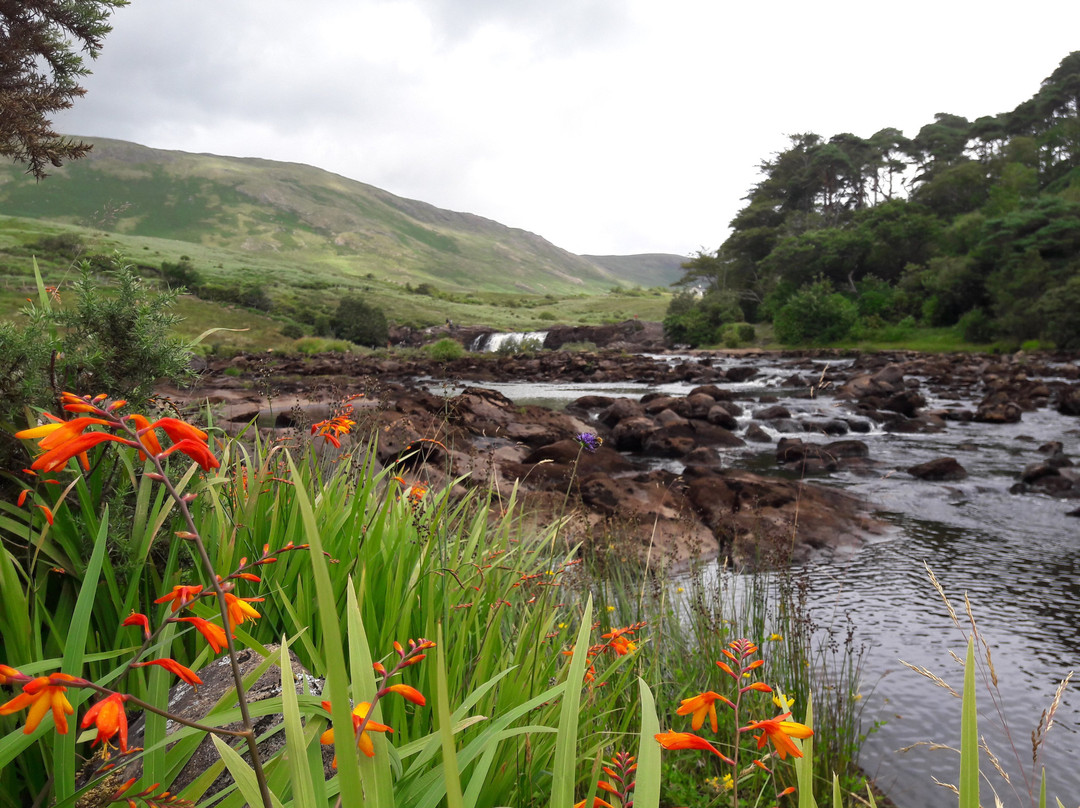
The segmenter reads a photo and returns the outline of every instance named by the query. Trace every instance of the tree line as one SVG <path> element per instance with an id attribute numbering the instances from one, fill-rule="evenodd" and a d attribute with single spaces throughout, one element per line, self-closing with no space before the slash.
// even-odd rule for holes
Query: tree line
<path id="1" fill-rule="evenodd" d="M 674 298 L 664 324 L 670 341 L 691 344 L 715 344 L 727 323 L 772 321 L 778 340 L 791 344 L 834 341 L 872 333 L 899 323 L 960 327 L 962 337 L 973 342 L 1041 340 L 1065 348 L 1080 348 L 1080 51 L 1069 54 L 1032 97 L 1010 111 L 973 120 L 940 112 L 911 139 L 895 128 L 884 128 L 867 138 L 848 133 L 824 137 L 814 133 L 791 135 L 788 147 L 760 163 L 761 177 L 730 224 L 731 234 L 716 251 L 700 251 L 683 265 L 682 292 Z"/>

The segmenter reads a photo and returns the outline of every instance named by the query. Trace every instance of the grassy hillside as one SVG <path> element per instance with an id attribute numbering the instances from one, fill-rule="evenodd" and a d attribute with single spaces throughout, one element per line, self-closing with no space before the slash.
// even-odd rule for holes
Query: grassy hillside
<path id="1" fill-rule="evenodd" d="M 90 156 L 57 169 L 44 182 L 36 182 L 15 165 L 0 166 L 0 211 L 7 215 L 81 226 L 116 235 L 187 242 L 186 254 L 196 258 L 197 247 L 230 250 L 254 266 L 271 257 L 282 265 L 301 272 L 305 278 L 344 284 L 363 278 L 413 284 L 430 283 L 452 291 L 514 292 L 532 294 L 598 292 L 617 285 L 658 285 L 640 273 L 627 281 L 603 266 L 558 248 L 537 235 L 474 215 L 443 210 L 422 202 L 404 199 L 368 185 L 305 165 L 152 149 L 121 141 L 94 138 Z"/>
<path id="2" fill-rule="evenodd" d="M 16 318 L 27 298 L 35 295 L 32 267 L 36 259 L 47 285 L 57 287 L 63 300 L 77 272 L 72 263 L 81 257 L 108 256 L 118 251 L 134 263 L 152 286 L 165 286 L 160 269 L 164 261 L 174 265 L 186 257 L 208 285 L 224 288 L 261 288 L 267 292 L 268 311 L 185 295 L 178 301 L 177 312 L 185 318 L 180 331 L 191 338 L 212 327 L 247 328 L 245 332 L 216 334 L 211 341 L 227 349 L 258 350 L 287 344 L 282 329 L 299 323 L 305 333 L 316 333 L 316 320 L 331 314 L 343 292 L 359 294 L 385 312 L 391 323 L 420 327 L 443 324 L 448 317 L 460 325 L 480 324 L 502 330 L 540 330 L 556 323 L 594 325 L 637 317 L 646 320 L 662 320 L 671 295 L 660 290 L 618 289 L 591 294 L 583 292 L 532 294 L 492 291 L 456 292 L 434 285 L 408 287 L 397 281 L 374 277 L 342 278 L 310 271 L 287 256 L 271 253 L 253 253 L 166 239 L 110 233 L 90 228 L 32 219 L 0 216 L 0 319 Z"/>
<path id="3" fill-rule="evenodd" d="M 48 284 L 62 289 L 75 276 L 74 261 L 90 258 L 102 267 L 119 251 L 156 285 L 166 284 L 162 265 L 185 264 L 199 280 L 182 282 L 200 295 L 184 298 L 180 305 L 192 336 L 213 325 L 252 329 L 243 335 L 221 337 L 225 344 L 244 348 L 272 345 L 289 324 L 315 334 L 344 294 L 358 295 L 384 311 L 391 323 L 416 327 L 443 324 L 448 318 L 462 325 L 481 324 L 504 330 L 534 330 L 556 324 L 597 324 L 631 318 L 662 319 L 670 294 L 646 287 L 667 286 L 678 256 L 607 257 L 595 261 L 563 251 L 538 236 L 473 215 L 443 210 L 308 166 L 157 150 L 119 141 L 97 139 L 91 156 L 58 169 L 40 184 L 25 176 L 17 165 L 0 167 L 0 317 L 13 317 L 33 291 L 32 262 L 36 259 Z"/>
<path id="4" fill-rule="evenodd" d="M 646 287 L 655 286 L 669 286 L 682 278 L 685 272 L 681 265 L 688 257 L 672 254 L 660 254 L 652 253 L 632 255 L 586 255 L 582 257 L 610 271 L 624 282 Z"/>

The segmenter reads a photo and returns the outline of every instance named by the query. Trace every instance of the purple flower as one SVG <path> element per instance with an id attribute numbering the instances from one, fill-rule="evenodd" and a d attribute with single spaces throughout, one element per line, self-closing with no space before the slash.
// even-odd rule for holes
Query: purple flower
<path id="1" fill-rule="evenodd" d="M 595 453 L 602 443 L 602 439 L 594 433 L 584 432 L 574 436 L 584 450 L 590 453 Z"/>

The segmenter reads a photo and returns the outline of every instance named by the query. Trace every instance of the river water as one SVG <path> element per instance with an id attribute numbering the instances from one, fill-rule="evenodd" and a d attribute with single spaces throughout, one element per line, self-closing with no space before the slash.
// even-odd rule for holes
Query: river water
<path id="1" fill-rule="evenodd" d="M 957 752 L 929 747 L 929 742 L 959 748 L 960 700 L 900 663 L 924 666 L 960 691 L 964 674 L 949 652 L 963 658 L 967 641 L 927 578 L 926 566 L 935 573 L 965 624 L 964 594 L 968 594 L 980 633 L 986 639 L 999 684 L 997 695 L 979 687 L 980 732 L 1012 782 L 1005 782 L 984 759 L 983 769 L 993 774 L 983 786 L 983 804 L 994 805 L 992 787 L 1006 806 L 1033 805 L 1031 732 L 1053 700 L 1058 684 L 1071 669 L 1080 674 L 1080 519 L 1066 516 L 1080 501 L 1008 493 L 1022 467 L 1041 458 L 1035 449 L 1046 441 L 1063 440 L 1066 454 L 1080 464 L 1080 422 L 1047 409 L 1024 413 L 1021 423 L 1008 425 L 950 422 L 944 433 L 892 434 L 868 423 L 869 432 L 849 436 L 866 442 L 877 467 L 869 471 L 835 473 L 814 478 L 820 483 L 841 486 L 864 497 L 895 529 L 842 556 L 816 559 L 795 570 L 809 581 L 809 604 L 814 623 L 844 631 L 850 617 L 856 645 L 864 647 L 861 706 L 864 730 L 873 730 L 861 748 L 860 765 L 900 808 L 955 806 L 957 797 L 934 782 L 956 783 L 959 764 Z M 1080 803 L 1080 692 L 1076 680 L 1065 692 L 1040 758 L 1047 771 L 1049 806 L 1057 796 L 1069 808 Z M 788 397 L 806 391 L 783 388 L 794 368 L 781 359 L 766 367 L 754 360 L 760 375 L 740 384 L 718 384 L 734 391 L 749 414 L 758 395 L 775 396 L 793 412 L 793 421 L 843 413 L 827 394 L 814 399 Z M 690 385 L 483 383 L 516 401 L 560 408 L 586 393 L 636 398 L 650 391 L 685 395 Z M 970 475 L 960 482 L 922 482 L 904 472 L 907 467 L 941 456 L 954 456 Z M 725 464 L 776 474 L 775 443 L 724 450 Z M 924 386 L 929 409 L 958 402 Z M 828 442 L 803 432 L 771 434 Z M 974 411 L 975 400 L 960 402 Z"/>

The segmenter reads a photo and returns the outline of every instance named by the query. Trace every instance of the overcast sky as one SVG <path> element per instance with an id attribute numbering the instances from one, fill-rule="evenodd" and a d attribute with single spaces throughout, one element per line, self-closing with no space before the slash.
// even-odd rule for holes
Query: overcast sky
<path id="1" fill-rule="evenodd" d="M 112 137 L 160 148 L 307 163 L 409 197 L 532 231 L 573 252 L 586 254 L 689 253 L 721 244 L 762 159 L 785 147 L 787 134 L 851 132 L 866 137 L 889 125 L 912 136 L 939 111 L 975 118 L 1008 110 L 1031 95 L 1069 52 L 1080 48 L 1080 3 L 1069 0 L 987 3 L 911 0 L 902 3 L 675 0 L 135 0 L 113 16 L 114 28 L 85 83 L 88 94 L 55 120 L 59 130 L 76 135 Z"/>

